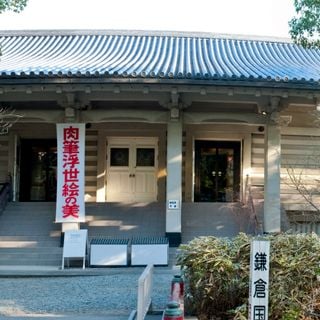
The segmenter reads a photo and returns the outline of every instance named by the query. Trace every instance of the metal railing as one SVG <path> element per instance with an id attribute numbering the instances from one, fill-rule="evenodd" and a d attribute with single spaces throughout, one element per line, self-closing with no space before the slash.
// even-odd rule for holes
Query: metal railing
<path id="1" fill-rule="evenodd" d="M 10 182 L 5 182 L 7 183 L 0 183 L 0 215 L 3 212 L 8 202 L 12 200 L 12 186 Z"/>
<path id="2" fill-rule="evenodd" d="M 319 221 L 317 222 L 290 222 L 290 230 L 294 233 L 307 233 L 305 234 L 311 233 L 315 233 L 318 235 L 320 235 L 320 223 Z"/>
<path id="3" fill-rule="evenodd" d="M 141 275 L 138 281 L 138 292 L 137 311 L 137 315 L 136 320 L 143 320 L 145 317 L 151 305 L 151 298 L 153 282 L 153 274 L 154 266 L 152 265 L 148 265 L 145 269 L 143 273 Z"/>
<path id="4" fill-rule="evenodd" d="M 243 201 L 249 211 L 250 217 L 250 222 L 254 227 L 255 234 L 261 234 L 263 230 L 261 224 L 258 219 L 253 197 L 252 193 L 252 189 L 249 176 L 247 174 L 246 178 L 245 183 L 244 201 Z"/>
<path id="5" fill-rule="evenodd" d="M 287 211 L 287 215 L 289 223 L 289 230 L 293 233 L 315 233 L 320 236 L 320 217 L 318 212 L 314 211 Z"/>

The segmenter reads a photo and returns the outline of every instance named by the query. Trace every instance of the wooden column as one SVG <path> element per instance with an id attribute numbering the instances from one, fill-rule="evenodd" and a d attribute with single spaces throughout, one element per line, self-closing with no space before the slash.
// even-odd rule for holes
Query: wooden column
<path id="1" fill-rule="evenodd" d="M 281 141 L 280 126 L 274 121 L 270 120 L 265 129 L 265 151 L 264 174 L 264 232 L 271 233 L 276 232 L 280 232 L 281 227 L 280 224 L 281 219 L 280 196 L 280 177 L 281 155 Z"/>
<path id="2" fill-rule="evenodd" d="M 170 246 L 178 246 L 181 242 L 181 215 L 182 193 L 182 124 L 180 119 L 175 121 L 169 121 L 167 128 L 167 173 L 166 208 L 166 235 L 169 239 Z"/>

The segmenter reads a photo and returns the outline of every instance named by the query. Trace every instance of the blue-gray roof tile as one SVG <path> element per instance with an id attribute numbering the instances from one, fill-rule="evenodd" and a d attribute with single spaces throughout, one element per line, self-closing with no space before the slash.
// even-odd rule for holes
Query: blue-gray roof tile
<path id="1" fill-rule="evenodd" d="M 0 78 L 57 77 L 116 77 L 142 79 L 175 79 L 192 81 L 203 80 L 261 81 L 306 82 L 320 81 L 320 51 L 316 49 L 305 49 L 289 42 L 280 42 L 267 40 L 241 39 L 237 37 L 221 37 L 212 35 L 151 33 L 135 32 L 112 32 L 52 32 L 1 32 L 0 39 L 2 54 L 0 61 Z"/>

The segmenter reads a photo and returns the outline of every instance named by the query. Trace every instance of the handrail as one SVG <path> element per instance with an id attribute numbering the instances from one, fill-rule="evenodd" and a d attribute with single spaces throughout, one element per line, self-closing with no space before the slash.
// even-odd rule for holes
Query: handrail
<path id="1" fill-rule="evenodd" d="M 138 283 L 138 294 L 137 309 L 137 313 L 136 320 L 144 320 L 149 309 L 151 305 L 151 299 L 153 283 L 153 276 L 154 266 L 150 264 L 145 269 L 142 274 L 139 278 Z"/>
<path id="2" fill-rule="evenodd" d="M 1 188 L 0 191 L 0 214 L 2 214 L 6 206 L 9 201 L 12 201 L 12 186 L 10 182 L 6 182 L 4 183 L 0 183 Z"/>
<path id="3" fill-rule="evenodd" d="M 259 221 L 257 215 L 256 209 L 255 207 L 253 198 L 251 185 L 249 180 L 249 176 L 247 174 L 245 184 L 245 191 L 244 202 L 248 209 L 249 209 L 250 215 L 250 219 L 253 223 L 254 225 L 254 229 L 256 234 L 260 234 L 262 230 L 261 230 Z"/>

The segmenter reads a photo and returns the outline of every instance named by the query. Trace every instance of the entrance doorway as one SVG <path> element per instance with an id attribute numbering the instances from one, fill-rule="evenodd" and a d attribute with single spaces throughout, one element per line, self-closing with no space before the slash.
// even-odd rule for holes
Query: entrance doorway
<path id="1" fill-rule="evenodd" d="M 240 188 L 240 142 L 222 141 L 211 141 L 197 140 L 195 143 L 195 177 L 194 200 L 196 202 L 233 202 L 239 200 Z"/>
<path id="2" fill-rule="evenodd" d="M 56 201 L 56 178 L 57 156 L 57 143 L 55 139 L 45 140 L 25 140 L 21 139 L 20 182 L 20 192 L 19 201 Z"/>
<path id="3" fill-rule="evenodd" d="M 112 137 L 108 138 L 107 159 L 107 192 L 106 197 L 108 202 L 151 202 L 157 200 L 157 175 L 158 165 L 157 161 L 158 157 L 157 138 L 120 138 Z"/>

